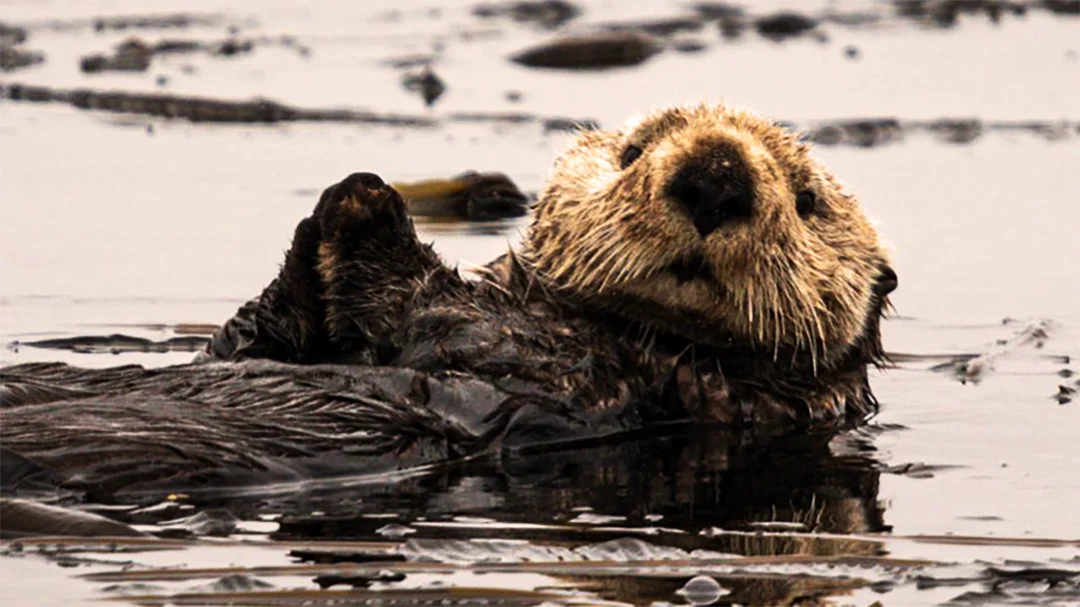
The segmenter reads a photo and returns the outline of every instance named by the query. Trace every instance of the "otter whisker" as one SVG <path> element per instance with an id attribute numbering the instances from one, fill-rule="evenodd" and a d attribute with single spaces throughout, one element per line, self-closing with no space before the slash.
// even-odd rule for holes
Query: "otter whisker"
<path id="1" fill-rule="evenodd" d="M 773 321 L 773 363 L 777 362 L 779 353 L 781 324 L 779 311 L 774 307 L 771 312 Z"/>
<path id="2" fill-rule="evenodd" d="M 613 250 L 619 246 L 618 244 L 606 243 L 591 251 L 585 263 L 586 273 L 583 278 L 584 283 L 591 283 L 597 280 L 600 275 L 604 274 L 607 268 L 612 262 L 612 256 Z"/>
<path id="3" fill-rule="evenodd" d="M 631 249 L 630 256 L 622 260 L 621 267 L 616 278 L 618 282 L 626 282 L 640 277 L 641 271 L 641 263 L 643 258 L 651 252 L 642 248 L 635 251 Z"/>

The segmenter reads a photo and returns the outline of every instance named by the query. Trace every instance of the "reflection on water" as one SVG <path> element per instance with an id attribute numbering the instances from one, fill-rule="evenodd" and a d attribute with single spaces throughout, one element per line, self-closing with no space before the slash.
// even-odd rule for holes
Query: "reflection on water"
<path id="1" fill-rule="evenodd" d="M 871 604 L 880 597 L 888 604 L 925 604 L 953 598 L 965 604 L 1069 604 L 1080 590 L 1080 571 L 1072 561 L 1051 558 L 1045 563 L 1014 561 L 953 565 L 895 556 L 904 538 L 891 538 L 879 492 L 881 469 L 871 438 L 892 430 L 874 423 L 861 430 L 838 434 L 735 432 L 677 425 L 658 435 L 544 453 L 508 454 L 454 464 L 396 483 L 352 485 L 346 480 L 305 491 L 209 499 L 174 493 L 155 506 L 98 506 L 93 509 L 146 531 L 176 539 L 133 538 L 36 540 L 4 546 L 7 557 L 44 558 L 79 571 L 108 596 L 148 605 L 431 605 L 546 605 L 683 603 L 729 605 Z M 1076 542 L 915 537 L 906 541 L 972 546 L 973 553 L 1023 546 L 1070 550 L 1080 547 Z M 227 536 L 221 539 L 189 540 L 206 534 Z"/>
<path id="2" fill-rule="evenodd" d="M 697 427 L 676 429 L 667 435 L 562 451 L 487 458 L 458 465 L 390 487 L 362 487 L 339 491 L 325 490 L 288 498 L 274 507 L 294 512 L 322 511 L 323 517 L 288 516 L 278 536 L 292 538 L 312 537 L 370 539 L 387 523 L 364 515 L 393 513 L 406 522 L 422 518 L 430 522 L 460 516 L 491 518 L 502 523 L 560 524 L 576 520 L 583 508 L 598 515 L 616 515 L 619 525 L 663 527 L 693 532 L 672 537 L 672 544 L 688 550 L 705 546 L 737 554 L 827 554 L 830 549 L 804 542 L 759 544 L 760 538 L 740 535 L 718 540 L 716 535 L 707 541 L 695 532 L 710 529 L 762 529 L 770 524 L 793 523 L 788 529 L 833 533 L 875 532 L 884 530 L 883 511 L 877 501 L 879 466 L 872 458 L 873 448 L 865 439 L 852 435 L 766 435 Z M 477 537 L 485 534 L 483 526 L 426 526 L 410 537 Z M 538 529 L 536 536 L 581 540 L 580 527 Z M 514 533 L 529 536 L 531 532 L 518 528 Z M 506 532 L 496 525 L 496 534 Z"/>
<path id="3" fill-rule="evenodd" d="M 571 596 L 639 604 L 676 599 L 688 579 L 703 571 L 718 582 L 714 604 L 794 604 L 842 594 L 871 583 L 864 578 L 830 575 L 823 567 L 853 572 L 871 566 L 874 578 L 885 576 L 888 567 L 906 568 L 919 564 L 887 560 L 884 540 L 866 535 L 886 530 L 878 494 L 880 467 L 866 434 L 773 434 L 680 425 L 659 435 L 545 453 L 505 454 L 457 464 L 397 483 L 351 486 L 346 482 L 292 494 L 204 500 L 197 495 L 173 496 L 153 508 L 99 508 L 111 518 L 144 524 L 139 528 L 171 536 L 222 532 L 207 523 L 226 521 L 225 533 L 236 539 L 270 521 L 279 523 L 269 536 L 281 550 L 317 540 L 289 553 L 300 562 L 290 566 L 237 568 L 163 570 L 138 567 L 128 572 L 109 568 L 90 577 L 100 582 L 125 582 L 111 587 L 111 592 L 158 597 L 170 596 L 169 588 L 144 583 L 219 578 L 219 584 L 201 588 L 199 595 L 172 595 L 180 604 L 255 604 L 264 599 L 280 604 L 355 604 L 374 599 L 410 605 L 436 599 L 462 605 L 486 596 L 494 604 L 563 604 Z M 378 583 L 378 593 L 356 590 L 343 597 L 335 590 L 284 594 L 263 580 L 302 575 L 322 586 Z M 488 574 L 477 580 L 482 585 L 461 584 L 466 571 Z M 515 584 L 528 584 L 534 594 L 511 594 Z M 452 593 L 438 590 L 439 580 L 462 587 Z M 73 540 L 63 546 L 70 550 L 87 541 Z"/>

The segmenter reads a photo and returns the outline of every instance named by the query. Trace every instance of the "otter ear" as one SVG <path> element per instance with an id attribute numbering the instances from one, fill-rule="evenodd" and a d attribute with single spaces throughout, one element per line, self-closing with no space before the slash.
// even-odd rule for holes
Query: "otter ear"
<path id="1" fill-rule="evenodd" d="M 879 267 L 880 272 L 877 277 L 874 287 L 874 293 L 880 297 L 884 297 L 894 291 L 898 285 L 898 277 L 894 270 L 887 264 L 883 264 Z"/>

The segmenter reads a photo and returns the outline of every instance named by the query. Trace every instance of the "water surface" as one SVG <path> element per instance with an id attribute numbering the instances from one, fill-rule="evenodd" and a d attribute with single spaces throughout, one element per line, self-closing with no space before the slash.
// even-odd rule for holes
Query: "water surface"
<path id="1" fill-rule="evenodd" d="M 1079 600 L 1076 581 L 1004 580 L 994 570 L 1077 570 L 1080 553 L 1080 412 L 1054 399 L 1080 356 L 1080 138 L 994 132 L 966 144 L 948 144 L 923 134 L 871 149 L 819 146 L 817 154 L 860 198 L 889 240 L 900 279 L 895 315 L 884 327 L 887 350 L 912 355 L 985 354 L 986 372 L 962 384 L 954 373 L 930 370 L 945 358 L 907 358 L 872 378 L 883 409 L 868 428 L 838 437 L 700 436 L 678 427 L 661 436 L 542 457 L 478 461 L 384 482 L 279 488 L 273 495 L 214 502 L 180 495 L 179 504 L 226 507 L 245 522 L 231 540 L 204 540 L 179 549 L 121 554 L 79 553 L 101 561 L 135 561 L 148 580 L 109 579 L 125 567 L 105 562 L 66 562 L 32 553 L 0 558 L 4 604 L 75 604 L 145 582 L 144 595 L 177 594 L 235 573 L 229 567 L 294 567 L 287 551 L 302 545 L 356 552 L 373 541 L 410 559 L 378 567 L 406 572 L 405 581 L 376 583 L 381 592 L 444 592 L 458 586 L 460 601 L 487 593 L 493 604 L 685 601 L 676 591 L 699 572 L 716 577 L 730 602 L 788 603 L 795 597 L 846 604 L 930 605 L 945 602 L 1069 604 Z M 47 63 L 2 76 L 4 82 L 152 91 L 164 74 L 168 92 L 237 98 L 260 96 L 311 107 L 351 107 L 438 117 L 461 111 L 518 111 L 596 119 L 604 128 L 664 103 L 725 99 L 798 124 L 853 118 L 1024 120 L 1049 122 L 1080 119 L 1080 21 L 1039 12 L 994 23 L 965 16 L 954 29 L 824 26 L 829 42 L 801 39 L 778 44 L 752 36 L 724 43 L 711 25 L 696 34 L 709 48 L 693 55 L 666 51 L 639 68 L 570 74 L 533 71 L 510 63 L 506 56 L 551 35 L 525 26 L 473 18 L 466 2 L 423 3 L 236 3 L 208 0 L 170 3 L 169 10 L 217 13 L 249 35 L 294 35 L 312 50 L 308 57 L 274 46 L 228 60 L 199 56 L 158 59 L 147 73 L 83 76 L 76 67 L 79 55 L 106 50 L 130 34 L 32 28 L 29 44 L 47 53 Z M 163 339 L 180 323 L 220 323 L 275 274 L 296 220 L 309 213 L 321 188 L 356 170 L 371 170 L 391 181 L 443 177 L 468 169 L 504 171 L 525 190 L 538 190 L 567 136 L 527 125 L 449 124 L 423 129 L 350 125 L 208 126 L 79 111 L 73 108 L 0 102 L 0 338 L 7 344 L 51 337 L 116 333 Z M 528 219 L 485 226 L 419 222 L 418 231 L 452 264 L 482 264 L 518 241 Z M 145 2 L 4 2 L 2 19 L 21 23 L 146 12 Z M 80 354 L 22 347 L 0 350 L 0 363 L 58 359 L 85 366 L 172 364 L 189 360 L 190 353 Z M 450 88 L 433 110 L 400 86 L 400 74 L 383 60 L 440 48 L 434 67 Z M 678 3 L 590 2 L 572 30 L 608 21 L 682 14 Z M 314 592 L 314 570 L 249 570 L 250 579 Z M 224 25 L 176 32 L 138 31 L 139 36 L 222 38 Z M 185 579 L 152 579 L 158 567 L 208 568 Z M 1028 343 L 1015 338 L 1034 326 L 1045 327 L 1047 338 Z M 300 600 L 367 600 L 360 595 L 296 595 Z M 857 61 L 844 56 L 848 44 L 860 50 Z M 506 91 L 520 91 L 520 103 L 507 102 Z M 388 523 L 412 532 L 398 538 Z"/>

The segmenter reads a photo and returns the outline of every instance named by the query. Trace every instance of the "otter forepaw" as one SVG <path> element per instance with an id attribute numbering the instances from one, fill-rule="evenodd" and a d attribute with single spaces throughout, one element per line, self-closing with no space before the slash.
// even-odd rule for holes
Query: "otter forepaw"
<path id="1" fill-rule="evenodd" d="M 434 252 L 417 239 L 402 197 L 379 177 L 370 173 L 355 173 L 325 191 L 313 214 L 320 227 L 317 270 L 322 283 L 325 308 L 325 328 L 332 343 L 342 352 L 371 353 L 394 333 L 398 320 L 418 283 L 442 266 Z M 355 360 L 368 360 L 361 356 Z"/>
<path id="2" fill-rule="evenodd" d="M 399 236 L 403 233 L 412 233 L 412 227 L 404 202 L 399 193 L 373 173 L 353 173 L 340 182 L 325 189 L 313 215 L 318 220 L 324 240 L 348 241 L 355 239 L 366 240 L 383 231 Z"/>

